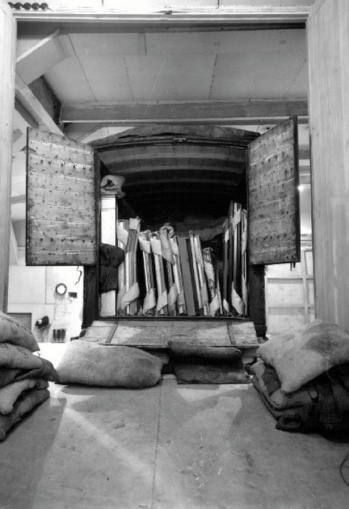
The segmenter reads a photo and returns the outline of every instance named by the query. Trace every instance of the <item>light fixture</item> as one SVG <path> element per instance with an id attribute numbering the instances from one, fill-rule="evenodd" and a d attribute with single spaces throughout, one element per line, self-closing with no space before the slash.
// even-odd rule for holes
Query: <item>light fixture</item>
<path id="1" fill-rule="evenodd" d="M 67 287 L 64 283 L 61 283 L 57 284 L 55 291 L 58 295 L 63 296 L 67 291 Z"/>

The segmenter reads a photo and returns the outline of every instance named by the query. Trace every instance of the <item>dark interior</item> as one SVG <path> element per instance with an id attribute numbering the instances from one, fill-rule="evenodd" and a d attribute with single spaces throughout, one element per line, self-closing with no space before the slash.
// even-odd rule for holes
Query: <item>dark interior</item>
<path id="1" fill-rule="evenodd" d="M 127 195 L 119 204 L 119 217 L 130 215 L 131 210 L 142 219 L 144 228 L 156 229 L 168 221 L 178 231 L 189 228 L 199 223 L 203 226 L 227 215 L 230 200 L 246 205 L 246 147 L 257 135 L 252 132 L 235 129 L 204 126 L 150 126 L 137 128 L 97 143 L 103 165 L 103 173 L 119 175 L 125 178 L 123 189 Z"/>

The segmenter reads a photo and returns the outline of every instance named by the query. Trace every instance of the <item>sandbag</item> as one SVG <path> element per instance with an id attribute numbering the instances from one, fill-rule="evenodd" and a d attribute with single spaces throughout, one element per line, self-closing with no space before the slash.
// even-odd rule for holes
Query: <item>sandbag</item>
<path id="1" fill-rule="evenodd" d="M 216 347 L 194 344 L 196 343 L 188 343 L 172 340 L 168 342 L 169 351 L 172 358 L 185 359 L 189 361 L 200 360 L 207 360 L 228 361 L 241 359 L 242 355 L 239 349 L 232 346 L 222 347 Z"/>
<path id="2" fill-rule="evenodd" d="M 68 344 L 62 357 L 57 367 L 58 376 L 61 384 L 80 384 L 92 386 L 119 387 L 137 389 L 151 387 L 157 384 L 161 380 L 162 361 L 158 358 L 139 349 L 125 346 L 106 346 L 80 340 L 77 340 Z"/>
<path id="3" fill-rule="evenodd" d="M 26 379 L 21 381 L 10 384 L 0 390 L 0 414 L 9 414 L 13 409 L 14 405 L 21 394 L 25 391 L 35 388 L 39 389 L 43 389 L 48 387 L 48 382 L 43 380 Z"/>
<path id="4" fill-rule="evenodd" d="M 293 337 L 287 341 L 277 341 L 277 337 L 268 341 L 259 348 L 259 355 L 262 360 L 274 367 L 281 382 L 281 387 L 283 391 L 290 393 L 300 389 L 303 385 L 329 370 L 332 367 L 349 362 L 349 335 L 337 325 L 316 320 L 302 329 Z"/>
<path id="5" fill-rule="evenodd" d="M 35 355 L 25 348 L 20 346 L 14 345 L 7 343 L 0 343 L 0 366 L 11 368 L 30 369 L 39 368 L 41 365 L 41 359 Z"/>
<path id="6" fill-rule="evenodd" d="M 55 369 L 52 363 L 48 360 L 38 356 L 41 362 L 40 366 L 32 369 L 8 368 L 0 365 L 0 388 L 4 387 L 13 382 L 22 380 L 27 379 L 42 379 L 48 381 L 57 382 L 59 381 L 58 374 Z"/>
<path id="7" fill-rule="evenodd" d="M 6 342 L 11 344 L 20 346 L 26 348 L 32 352 L 39 351 L 40 348 L 35 338 L 31 332 L 18 321 L 0 311 L 0 343 Z"/>
<path id="8" fill-rule="evenodd" d="M 33 390 L 26 391 L 19 397 L 11 413 L 4 415 L 0 415 L 0 441 L 3 441 L 5 439 L 8 432 L 23 416 L 33 410 L 37 406 L 44 402 L 45 400 L 49 398 L 50 394 L 49 389 L 31 389 Z"/>
<path id="9" fill-rule="evenodd" d="M 270 404 L 277 410 L 284 410 L 282 409 L 311 405 L 313 399 L 317 397 L 317 394 L 308 389 L 310 382 L 295 392 L 289 393 L 284 392 L 281 388 L 281 383 L 274 368 L 260 360 L 252 365 L 250 369 L 256 382 L 258 382 L 258 388 L 269 401 Z"/>
<path id="10" fill-rule="evenodd" d="M 289 394 L 282 391 L 280 381 L 274 368 L 260 361 L 251 367 L 253 374 L 252 383 L 259 393 L 265 405 L 277 421 L 276 428 L 285 431 L 308 433 L 317 431 L 328 435 L 345 432 L 349 425 L 349 363 L 331 368 L 328 373 L 321 375 L 304 385 L 301 389 Z"/>
<path id="11" fill-rule="evenodd" d="M 243 368 L 235 367 L 231 365 L 225 365 L 221 364 L 218 366 L 214 364 L 207 363 L 203 364 L 180 363 L 176 362 L 173 366 L 174 373 L 179 384 L 245 384 L 250 383 L 251 378 Z"/>
<path id="12" fill-rule="evenodd" d="M 178 383 L 218 384 L 250 383 L 250 378 L 244 368 L 241 351 L 234 347 L 215 347 L 202 345 L 198 345 L 194 343 L 185 343 L 177 341 L 168 341 L 169 355 L 172 367 Z"/>

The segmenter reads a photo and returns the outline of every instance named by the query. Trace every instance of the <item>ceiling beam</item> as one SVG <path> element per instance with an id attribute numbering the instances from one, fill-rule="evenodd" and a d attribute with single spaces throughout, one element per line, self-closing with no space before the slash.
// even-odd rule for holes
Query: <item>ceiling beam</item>
<path id="1" fill-rule="evenodd" d="M 226 6 L 217 4 L 206 7 L 190 7 L 190 1 L 187 8 L 178 8 L 174 10 L 170 7 L 165 9 L 163 1 L 154 1 L 150 3 L 142 2 L 133 6 L 127 2 L 120 4 L 119 10 L 104 8 L 96 9 L 88 9 L 71 8 L 71 2 L 60 10 L 50 11 L 28 11 L 22 10 L 14 12 L 16 19 L 23 21 L 47 21 L 85 23 L 100 23 L 111 24 L 115 23 L 127 25 L 134 24 L 140 25 L 161 24 L 167 24 L 171 26 L 187 24 L 193 25 L 205 23 L 222 25 L 222 24 L 251 23 L 293 23 L 306 22 L 310 12 L 310 6 L 305 2 L 300 6 L 246 6 L 240 5 Z"/>
<path id="2" fill-rule="evenodd" d="M 137 125 L 147 123 L 202 123 L 213 122 L 219 125 L 229 125 L 233 122 L 241 124 L 241 120 L 248 118 L 258 123 L 269 124 L 294 115 L 300 117 L 307 118 L 308 112 L 307 100 L 269 100 L 214 101 L 142 102 L 127 103 L 97 102 L 66 102 L 62 104 L 61 123 L 98 123 L 118 125 Z"/>
<path id="3" fill-rule="evenodd" d="M 23 122 L 26 124 L 25 127 L 33 127 L 38 128 L 38 123 L 17 98 L 15 98 L 15 112 L 17 112 L 20 116 Z M 19 122 L 15 119 L 16 124 Z"/>
<path id="4" fill-rule="evenodd" d="M 50 42 L 60 33 L 60 29 L 55 30 L 55 31 L 44 37 L 34 37 L 33 34 L 30 34 L 30 37 L 23 37 L 19 36 L 17 44 L 17 54 L 16 63 L 18 64 L 22 61 L 27 58 L 39 49 L 44 46 Z"/>
<path id="5" fill-rule="evenodd" d="M 16 61 L 16 71 L 21 77 L 25 84 L 29 84 L 41 77 L 51 69 L 69 56 L 69 52 L 61 43 L 60 30 L 58 29 L 45 37 L 39 35 L 35 37 L 31 33 L 30 36 L 20 35 L 18 39 L 18 55 Z"/>
<path id="6" fill-rule="evenodd" d="M 16 64 L 16 70 L 26 85 L 28 85 L 42 76 L 55 66 L 67 58 L 70 55 L 62 45 L 59 35 L 61 30 L 56 30 L 46 37 L 38 37 L 33 39 L 33 35 L 29 38 L 31 45 L 28 49 L 24 37 L 24 41 L 19 37 L 19 45 L 20 49 L 22 42 L 23 52 L 17 57 Z"/>
<path id="7" fill-rule="evenodd" d="M 26 137 L 27 127 L 33 127 L 37 128 L 38 124 L 22 105 L 16 98 L 15 100 L 14 119 L 13 123 L 16 128 L 13 133 L 12 156 L 14 156 L 26 146 Z"/>
<path id="8" fill-rule="evenodd" d="M 48 113 L 41 103 L 30 89 L 24 82 L 20 76 L 16 73 L 15 88 L 16 86 L 15 94 L 16 98 L 39 126 L 51 132 L 62 135 L 63 134 L 61 130 Z"/>

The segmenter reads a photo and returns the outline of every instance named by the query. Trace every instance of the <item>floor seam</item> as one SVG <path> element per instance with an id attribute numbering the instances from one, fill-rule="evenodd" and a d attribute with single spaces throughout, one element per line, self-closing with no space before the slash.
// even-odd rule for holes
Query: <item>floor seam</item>
<path id="1" fill-rule="evenodd" d="M 161 412 L 162 390 L 162 383 L 160 383 L 159 390 L 159 395 L 158 414 L 158 418 L 156 436 L 155 450 L 154 459 L 154 470 L 152 487 L 151 502 L 151 509 L 155 509 L 155 499 L 156 479 L 157 467 L 157 463 L 159 444 L 160 433 L 161 421 Z"/>

